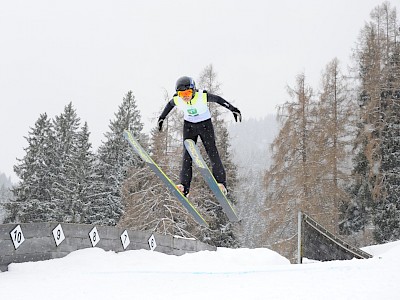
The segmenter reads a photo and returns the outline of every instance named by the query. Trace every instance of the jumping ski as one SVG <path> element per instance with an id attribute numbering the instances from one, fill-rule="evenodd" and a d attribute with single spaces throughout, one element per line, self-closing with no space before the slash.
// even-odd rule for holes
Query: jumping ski
<path id="1" fill-rule="evenodd" d="M 194 141 L 190 139 L 185 139 L 184 144 L 192 159 L 196 165 L 199 169 L 204 179 L 209 186 L 215 195 L 218 201 L 231 222 L 239 222 L 239 219 L 232 204 L 226 196 L 220 189 L 217 182 L 214 177 L 212 173 L 209 169 L 202 156 L 199 149 Z"/>
<path id="2" fill-rule="evenodd" d="M 199 224 L 208 227 L 208 225 L 206 221 L 196 209 L 192 203 L 184 196 L 172 181 L 161 169 L 153 160 L 145 150 L 141 146 L 130 131 L 124 129 L 124 137 L 129 143 L 133 149 L 150 168 L 161 180 L 172 194 L 176 197 Z"/>

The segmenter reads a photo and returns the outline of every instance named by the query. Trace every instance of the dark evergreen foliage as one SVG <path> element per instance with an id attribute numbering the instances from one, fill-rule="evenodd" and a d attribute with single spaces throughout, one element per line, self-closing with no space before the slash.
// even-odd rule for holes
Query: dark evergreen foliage
<path id="1" fill-rule="evenodd" d="M 52 185 L 54 174 L 52 171 L 54 160 L 54 155 L 53 157 L 55 138 L 51 121 L 44 112 L 38 119 L 26 138 L 28 145 L 25 149 L 26 154 L 22 159 L 18 159 L 19 164 L 13 167 L 21 181 L 13 190 L 15 198 L 5 205 L 7 216 L 4 222 L 22 222 L 51 221 L 56 220 L 57 203 L 53 200 Z"/>
<path id="2" fill-rule="evenodd" d="M 375 239 L 380 243 L 397 240 L 400 240 L 400 91 L 396 91 L 393 96 L 390 92 L 383 95 L 385 101 L 388 109 L 385 125 L 382 131 L 382 148 L 381 146 L 382 156 L 381 170 L 384 179 L 382 191 L 378 199 L 379 200 L 374 217 L 375 229 Z"/>
<path id="3" fill-rule="evenodd" d="M 54 202 L 57 203 L 54 217 L 56 220 L 64 222 L 76 222 L 80 221 L 80 211 L 75 208 L 76 202 L 79 197 L 79 182 L 78 177 L 80 165 L 79 157 L 80 153 L 78 147 L 80 120 L 75 110 L 70 102 L 65 108 L 63 113 L 55 117 L 54 122 L 54 131 L 55 139 L 53 155 L 53 161 L 51 166 L 52 176 L 52 189 L 51 191 Z"/>
<path id="4" fill-rule="evenodd" d="M 360 79 L 359 100 L 359 128 L 355 145 L 357 152 L 354 160 L 353 181 L 349 188 L 352 199 L 343 205 L 344 219 L 341 224 L 342 232 L 348 234 L 374 227 L 374 236 L 377 241 L 382 242 L 394 240 L 400 238 L 399 229 L 400 202 L 399 185 L 398 181 L 400 168 L 399 151 L 399 117 L 400 63 L 399 58 L 398 27 L 398 21 L 396 17 L 396 9 L 391 7 L 388 1 L 371 11 L 371 21 L 361 30 L 360 44 L 355 54 Z"/>
<path id="5" fill-rule="evenodd" d="M 371 216 L 374 204 L 372 194 L 370 183 L 367 179 L 370 173 L 368 160 L 365 154 L 365 148 L 366 144 L 365 142 L 353 160 L 354 172 L 354 177 L 353 184 L 347 188 L 351 201 L 349 202 L 344 202 L 341 207 L 341 210 L 344 216 L 343 219 L 339 225 L 340 233 L 345 235 L 349 235 L 354 232 L 357 232 L 365 228 Z"/>
<path id="6" fill-rule="evenodd" d="M 114 120 L 110 121 L 109 130 L 105 135 L 106 139 L 98 149 L 98 160 L 96 168 L 97 176 L 101 184 L 99 196 L 95 203 L 90 209 L 88 219 L 91 223 L 109 225 L 116 225 L 119 221 L 123 213 L 122 190 L 123 182 L 127 179 L 130 167 L 143 166 L 143 162 L 135 155 L 133 155 L 126 141 L 123 136 L 123 131 L 128 128 L 139 141 L 144 141 L 146 138 L 142 132 L 143 128 L 140 113 L 137 107 L 136 101 L 132 91 L 129 91 L 123 99 L 122 103 L 119 107 Z"/>
<path id="7" fill-rule="evenodd" d="M 91 150 L 90 134 L 87 122 L 80 128 L 80 120 L 71 102 L 66 106 L 63 112 L 52 120 L 48 119 L 46 114 L 41 115 L 27 137 L 28 144 L 25 155 L 14 168 L 21 181 L 13 190 L 15 197 L 4 206 L 7 214 L 5 222 L 38 222 L 48 221 L 86 223 L 113 225 L 117 223 L 123 211 L 120 190 L 129 168 L 142 163 L 129 152 L 122 134 L 124 129 L 129 128 L 134 131 L 135 135 L 143 137 L 141 131 L 143 127 L 132 92 L 128 92 L 116 116 L 116 120 L 112 121 L 110 126 L 111 132 L 106 134 L 107 141 L 100 147 L 97 157 Z"/>

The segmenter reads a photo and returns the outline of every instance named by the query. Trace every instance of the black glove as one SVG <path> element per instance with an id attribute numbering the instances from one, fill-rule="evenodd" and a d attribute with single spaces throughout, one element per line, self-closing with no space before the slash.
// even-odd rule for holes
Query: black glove
<path id="1" fill-rule="evenodd" d="M 158 129 L 161 133 L 162 129 L 162 128 L 164 120 L 163 118 L 162 120 L 161 116 L 158 120 Z"/>
<path id="2" fill-rule="evenodd" d="M 240 110 L 235 107 L 232 107 L 231 110 L 234 116 L 236 123 L 238 120 L 238 118 L 241 123 L 242 119 L 242 118 Z"/>

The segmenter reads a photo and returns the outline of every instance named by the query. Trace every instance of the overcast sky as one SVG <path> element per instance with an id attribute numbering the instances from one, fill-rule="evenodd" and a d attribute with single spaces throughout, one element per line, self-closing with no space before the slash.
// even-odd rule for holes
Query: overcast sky
<path id="1" fill-rule="evenodd" d="M 224 98 L 239 108 L 245 120 L 251 117 L 257 118 L 276 112 L 276 107 L 289 99 L 285 87 L 294 85 L 295 76 L 303 71 L 312 87 L 318 88 L 321 71 L 329 61 L 336 57 L 346 66 L 359 34 L 372 9 L 384 2 L 376 0 L 281 0 L 277 1 L 255 0 L 130 0 L 125 1 L 79 0 L 60 1 L 52 0 L 2 1 L 0 3 L 0 97 L 1 101 L 0 118 L 1 141 L 0 154 L 0 171 L 17 179 L 12 170 L 17 158 L 23 158 L 27 144 L 24 138 L 41 113 L 46 112 L 51 118 L 61 113 L 67 103 L 72 102 L 82 122 L 87 121 L 91 132 L 91 142 L 96 150 L 125 94 L 132 89 L 147 130 L 155 125 L 155 119 L 165 104 L 164 93 L 173 94 L 176 78 L 186 75 L 196 78 L 207 65 L 212 64 L 218 76 Z"/>

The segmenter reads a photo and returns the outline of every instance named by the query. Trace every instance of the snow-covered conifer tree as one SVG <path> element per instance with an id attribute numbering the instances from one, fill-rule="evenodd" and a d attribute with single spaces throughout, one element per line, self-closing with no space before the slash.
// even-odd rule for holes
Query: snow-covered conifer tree
<path id="1" fill-rule="evenodd" d="M 99 192 L 101 196 L 96 201 L 90 209 L 88 219 L 93 223 L 109 225 L 116 225 L 120 219 L 123 213 L 122 190 L 122 186 L 129 174 L 129 170 L 134 166 L 144 165 L 139 157 L 133 154 L 127 142 L 124 138 L 123 133 L 124 129 L 129 129 L 139 141 L 145 142 L 146 137 L 142 132 L 143 128 L 140 113 L 137 107 L 136 101 L 132 91 L 129 91 L 122 100 L 122 104 L 119 107 L 114 119 L 110 121 L 109 130 L 105 135 L 106 140 L 102 142 L 97 152 L 98 162 L 96 168 L 97 175 L 100 181 L 101 186 Z"/>
<path id="2" fill-rule="evenodd" d="M 51 168 L 53 173 L 52 188 L 52 193 L 54 200 L 57 203 L 56 216 L 57 221 L 70 222 L 77 222 L 77 216 L 81 213 L 75 210 L 75 205 L 77 190 L 79 187 L 77 176 L 77 156 L 79 153 L 78 146 L 80 119 L 77 115 L 75 110 L 70 102 L 61 114 L 55 117 L 54 122 L 55 145 L 54 158 Z"/>
<path id="3" fill-rule="evenodd" d="M 95 201 L 100 195 L 98 189 L 99 183 L 95 169 L 96 158 L 91 149 L 93 147 L 89 141 L 90 133 L 86 121 L 77 136 L 76 152 L 74 156 L 74 161 L 73 178 L 75 185 L 73 192 L 71 195 L 72 200 L 73 222 L 78 223 L 90 223 L 88 215 L 89 208 L 94 205 Z"/>
<path id="4" fill-rule="evenodd" d="M 54 173 L 52 173 L 52 166 L 54 162 L 53 151 L 54 153 L 54 139 L 52 123 L 44 112 L 38 119 L 26 138 L 28 145 L 25 149 L 25 155 L 22 159 L 18 159 L 18 164 L 14 166 L 14 171 L 21 180 L 13 190 L 15 198 L 5 205 L 7 215 L 6 222 L 25 222 L 48 221 L 56 220 L 55 213 L 57 206 L 53 198 L 51 182 L 53 182 Z"/>

